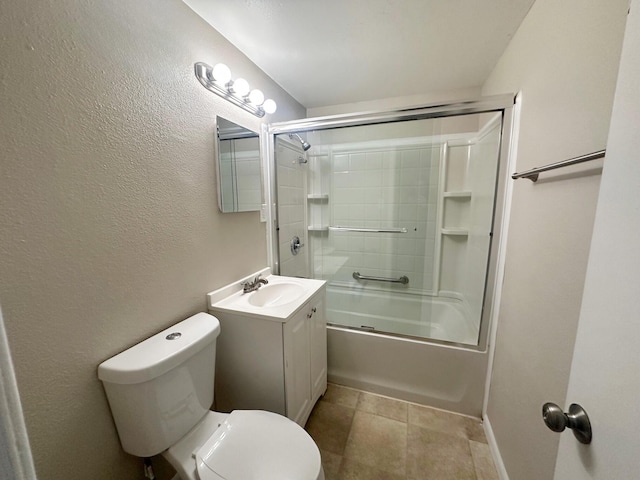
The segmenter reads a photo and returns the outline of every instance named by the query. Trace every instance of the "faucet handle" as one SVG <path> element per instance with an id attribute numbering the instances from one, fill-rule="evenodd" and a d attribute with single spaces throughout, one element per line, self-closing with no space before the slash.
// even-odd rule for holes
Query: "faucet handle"
<path id="1" fill-rule="evenodd" d="M 243 293 L 247 293 L 251 291 L 255 286 L 256 283 L 255 278 L 253 282 L 249 280 L 246 281 L 241 283 L 241 285 L 243 288 Z"/>

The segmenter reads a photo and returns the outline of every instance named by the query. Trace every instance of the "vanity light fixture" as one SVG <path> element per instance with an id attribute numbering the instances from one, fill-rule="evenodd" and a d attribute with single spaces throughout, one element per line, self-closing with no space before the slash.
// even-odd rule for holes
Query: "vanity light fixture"
<path id="1" fill-rule="evenodd" d="M 234 104 L 253 114 L 258 117 L 262 117 L 266 114 L 271 114 L 275 112 L 277 108 L 276 102 L 271 99 L 265 99 L 263 92 L 257 89 L 251 90 L 248 81 L 242 78 L 237 78 L 234 82 L 231 78 L 231 70 L 224 64 L 220 63 L 212 67 L 202 62 L 198 62 L 194 64 L 195 74 L 200 83 L 208 90 L 219 95 Z"/>

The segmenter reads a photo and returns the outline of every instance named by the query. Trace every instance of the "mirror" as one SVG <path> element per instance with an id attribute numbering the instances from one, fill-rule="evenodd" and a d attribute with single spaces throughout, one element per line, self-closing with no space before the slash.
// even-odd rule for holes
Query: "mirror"
<path id="1" fill-rule="evenodd" d="M 219 116 L 217 116 L 217 162 L 218 176 L 219 208 L 223 213 L 257 211 L 261 208 L 262 198 L 259 137 L 257 133 Z"/>

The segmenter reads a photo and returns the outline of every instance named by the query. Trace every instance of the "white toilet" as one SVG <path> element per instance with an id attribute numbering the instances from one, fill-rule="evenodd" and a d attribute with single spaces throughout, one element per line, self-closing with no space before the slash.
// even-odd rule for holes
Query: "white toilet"
<path id="1" fill-rule="evenodd" d="M 324 480 L 319 451 L 311 437 L 297 424 L 283 416 L 270 412 L 254 410 L 238 410 L 228 414 L 209 411 L 214 395 L 214 380 L 216 349 L 216 339 L 220 332 L 220 324 L 216 318 L 206 313 L 199 313 L 107 360 L 98 366 L 98 375 L 104 386 L 124 451 L 139 457 L 150 457 L 160 453 L 172 464 L 183 480 Z"/>

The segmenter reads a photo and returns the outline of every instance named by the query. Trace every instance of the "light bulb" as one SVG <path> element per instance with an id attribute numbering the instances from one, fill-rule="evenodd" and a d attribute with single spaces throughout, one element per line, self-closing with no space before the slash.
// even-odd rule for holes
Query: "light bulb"
<path id="1" fill-rule="evenodd" d="M 267 114 L 274 114 L 277 108 L 277 105 L 275 101 L 271 99 L 266 99 L 268 100 L 265 100 L 262 106 L 262 107 Z"/>
<path id="2" fill-rule="evenodd" d="M 263 92 L 257 89 L 253 89 L 249 94 L 248 98 L 250 102 L 251 103 L 256 106 L 260 105 L 264 102 L 265 98 Z"/>
<path id="3" fill-rule="evenodd" d="M 230 69 L 226 65 L 222 63 L 217 63 L 213 68 L 212 74 L 215 81 L 220 84 L 225 85 L 230 81 L 231 77 L 231 73 Z"/>
<path id="4" fill-rule="evenodd" d="M 243 97 L 247 95 L 250 91 L 250 87 L 247 81 L 243 78 L 239 78 L 234 81 L 230 89 L 231 92 L 238 97 Z"/>

